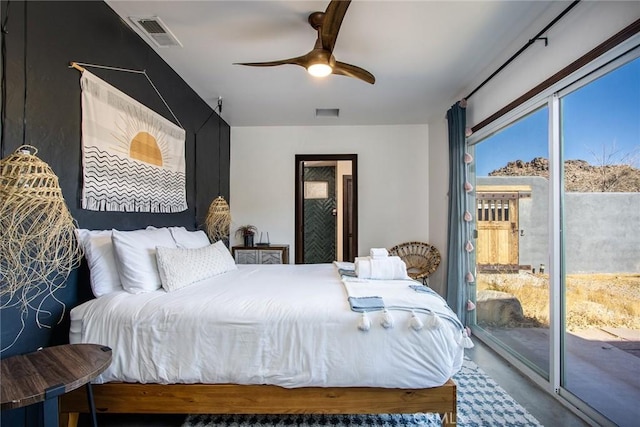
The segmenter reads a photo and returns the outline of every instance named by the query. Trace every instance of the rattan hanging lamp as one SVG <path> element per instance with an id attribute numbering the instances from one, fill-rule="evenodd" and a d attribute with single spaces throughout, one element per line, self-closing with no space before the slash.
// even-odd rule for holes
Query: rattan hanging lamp
<path id="1" fill-rule="evenodd" d="M 230 208 L 228 203 L 220 193 L 221 169 L 221 132 L 222 120 L 220 115 L 220 121 L 218 128 L 218 170 L 219 174 L 218 185 L 219 194 L 210 205 L 208 211 L 205 221 L 205 229 L 208 236 L 212 242 L 227 239 L 230 231 L 231 219 Z M 220 114 L 222 110 L 222 98 L 218 97 L 218 109 Z"/>
<path id="2" fill-rule="evenodd" d="M 205 226 L 207 234 L 210 240 L 214 242 L 220 240 L 222 240 L 228 237 L 231 221 L 230 208 L 223 196 L 217 196 L 209 207 L 207 216 L 205 222 Z"/>
<path id="3" fill-rule="evenodd" d="M 83 253 L 77 241 L 75 232 L 77 225 L 66 205 L 57 177 L 49 165 L 36 156 L 38 149 L 29 145 L 22 145 L 14 153 L 0 160 L 0 294 L 2 301 L 2 307 L 20 304 L 25 311 L 32 301 L 44 293 L 51 294 L 57 289 L 64 286 L 69 273 L 80 264 Z"/>

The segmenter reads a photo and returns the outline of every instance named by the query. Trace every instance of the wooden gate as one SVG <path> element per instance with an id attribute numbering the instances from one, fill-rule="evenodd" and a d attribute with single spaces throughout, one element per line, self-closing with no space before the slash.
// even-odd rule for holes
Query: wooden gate
<path id="1" fill-rule="evenodd" d="M 476 193 L 477 211 L 477 226 L 478 234 L 476 244 L 476 263 L 480 271 L 519 269 L 519 223 L 518 200 L 523 197 L 530 197 L 531 193 L 530 189 L 518 188 L 510 189 L 487 186 L 479 186 Z"/>

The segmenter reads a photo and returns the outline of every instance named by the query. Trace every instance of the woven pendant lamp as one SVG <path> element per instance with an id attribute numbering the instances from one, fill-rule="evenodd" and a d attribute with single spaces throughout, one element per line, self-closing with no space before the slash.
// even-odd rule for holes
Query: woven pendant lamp
<path id="1" fill-rule="evenodd" d="M 205 226 L 208 237 L 213 242 L 214 242 L 228 238 L 231 220 L 230 208 L 224 197 L 218 196 L 210 205 L 205 222 Z"/>
<path id="2" fill-rule="evenodd" d="M 65 280 L 73 269 L 79 265 L 83 254 L 82 250 L 76 239 L 75 231 L 77 226 L 68 209 L 59 186 L 58 179 L 49 165 L 36 156 L 37 149 L 29 145 L 23 145 L 10 155 L 0 161 L 0 295 L 3 307 L 20 304 L 25 311 L 33 300 L 44 293 L 51 294 L 57 289 L 65 285 Z M 17 301 L 12 297 L 18 295 Z"/>
<path id="3" fill-rule="evenodd" d="M 229 235 L 231 220 L 230 208 L 223 196 L 219 196 L 214 199 L 209 208 L 207 216 L 205 220 L 205 229 L 210 241 L 215 242 L 219 240 L 226 240 Z M 218 125 L 218 189 L 220 195 L 221 170 L 221 122 Z M 222 106 L 222 97 L 218 97 L 218 119 L 221 120 Z"/>

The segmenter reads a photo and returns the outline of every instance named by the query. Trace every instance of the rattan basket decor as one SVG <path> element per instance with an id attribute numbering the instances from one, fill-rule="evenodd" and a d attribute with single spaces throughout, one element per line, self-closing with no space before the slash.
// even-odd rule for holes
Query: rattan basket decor
<path id="1" fill-rule="evenodd" d="M 49 165 L 36 156 L 37 150 L 34 146 L 23 145 L 12 154 L 0 160 L 0 255 L 0 294 L 3 306 L 22 304 L 25 311 L 31 301 L 45 292 L 51 294 L 59 287 L 63 287 L 70 272 L 80 264 L 83 253 L 76 237 L 77 226 L 66 205 L 57 177 Z"/>
<path id="2" fill-rule="evenodd" d="M 227 202 L 222 196 L 218 196 L 210 205 L 207 216 L 205 220 L 205 226 L 206 232 L 210 240 L 214 242 L 228 238 L 231 221 L 230 208 Z"/>
<path id="3" fill-rule="evenodd" d="M 441 261 L 441 257 L 440 253 L 434 246 L 427 243 L 411 241 L 403 243 L 392 247 L 389 251 L 389 256 L 398 256 L 404 261 L 407 266 L 407 272 L 410 277 L 414 279 L 421 279 L 424 281 L 432 274 L 436 271 Z"/>

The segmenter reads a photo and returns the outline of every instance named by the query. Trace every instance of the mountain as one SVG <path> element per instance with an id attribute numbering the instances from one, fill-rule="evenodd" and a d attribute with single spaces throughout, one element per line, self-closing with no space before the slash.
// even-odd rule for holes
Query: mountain
<path id="1" fill-rule="evenodd" d="M 640 192 L 640 169 L 625 164 L 594 166 L 583 160 L 567 160 L 564 167 L 565 185 L 566 191 L 573 192 Z M 489 176 L 534 176 L 549 177 L 548 159 L 537 157 L 528 162 L 517 160 L 509 163 L 505 166 L 489 173 Z"/>

